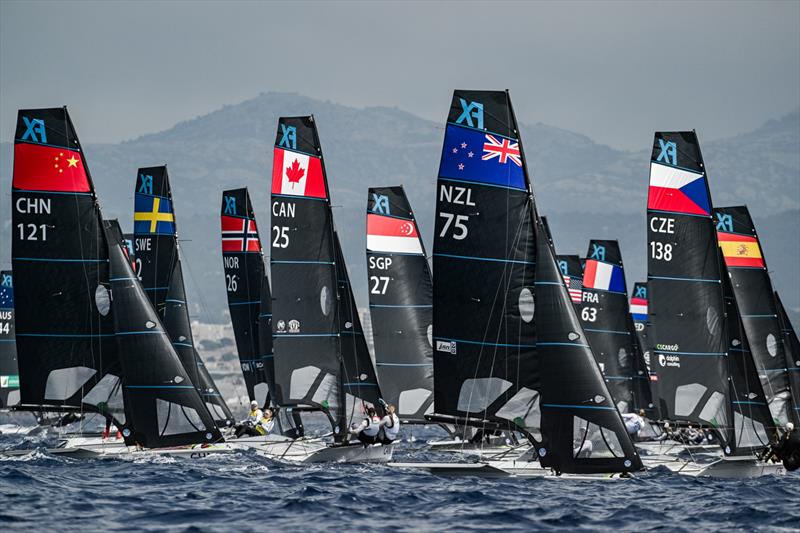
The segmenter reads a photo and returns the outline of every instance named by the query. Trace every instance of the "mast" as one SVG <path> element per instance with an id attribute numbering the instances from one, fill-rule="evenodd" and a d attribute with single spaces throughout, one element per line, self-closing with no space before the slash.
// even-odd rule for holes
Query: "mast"
<path id="1" fill-rule="evenodd" d="M 20 380 L 21 408 L 54 411 L 93 411 L 116 417 L 121 411 L 109 411 L 109 405 L 121 405 L 119 386 L 121 368 L 117 354 L 108 278 L 107 248 L 103 233 L 102 218 L 89 171 L 76 133 L 66 108 L 19 110 L 15 136 L 12 205 L 12 261 L 14 276 L 16 341 Z"/>
<path id="2" fill-rule="evenodd" d="M 274 368 L 272 356 L 271 297 L 268 278 L 266 274 L 258 229 L 247 188 L 223 191 L 221 210 L 222 248 L 228 304 L 239 358 L 249 398 L 267 406 L 270 400 L 270 392 L 274 387 Z"/>
<path id="3" fill-rule="evenodd" d="M 647 217 L 649 318 L 647 337 L 650 344 L 659 386 L 660 413 L 664 419 L 704 425 L 715 429 L 724 449 L 733 443 L 731 399 L 729 390 L 728 343 L 718 247 L 711 209 L 711 199 L 701 153 L 695 132 L 659 132 L 655 134 L 651 159 Z"/>
<path id="4" fill-rule="evenodd" d="M 132 269 L 117 221 L 107 221 L 103 226 L 109 246 L 108 251 L 116 341 L 123 371 L 124 409 L 121 428 L 126 444 L 154 448 L 220 441 L 222 437 L 174 347 L 169 335 Z"/>
<path id="5" fill-rule="evenodd" d="M 134 236 L 137 273 L 146 294 L 158 313 L 191 380 L 204 400 L 206 407 L 221 426 L 233 424 L 233 417 L 231 413 L 198 353 L 194 344 L 181 265 L 174 205 L 166 166 L 142 168 L 138 169 L 135 190 Z"/>
<path id="6" fill-rule="evenodd" d="M 420 233 L 414 215 L 402 186 L 369 189 L 367 207 L 367 262 L 369 281 L 369 301 L 377 368 L 384 397 L 390 403 L 396 405 L 400 419 L 406 422 L 425 423 L 424 415 L 433 411 L 432 298 L 432 278 Z"/>
<path id="7" fill-rule="evenodd" d="M 0 408 L 6 408 L 17 405 L 20 399 L 19 386 L 19 377 L 15 339 L 14 318 L 14 292 L 12 271 L 0 271 Z"/>
<path id="8" fill-rule="evenodd" d="M 717 224 L 717 234 L 725 264 L 730 275 L 731 290 L 740 310 L 744 336 L 749 344 L 750 354 L 761 378 L 761 382 L 775 424 L 783 426 L 790 421 L 797 423 L 795 406 L 792 400 L 784 344 L 781 340 L 781 326 L 773 288 L 754 224 L 746 206 L 714 208 Z"/>
<path id="9" fill-rule="evenodd" d="M 780 322 L 783 341 L 786 359 L 786 366 L 789 377 L 789 381 L 794 405 L 795 417 L 800 417 L 800 341 L 797 334 L 790 321 L 779 295 L 776 290 L 775 296 L 778 314 Z"/>

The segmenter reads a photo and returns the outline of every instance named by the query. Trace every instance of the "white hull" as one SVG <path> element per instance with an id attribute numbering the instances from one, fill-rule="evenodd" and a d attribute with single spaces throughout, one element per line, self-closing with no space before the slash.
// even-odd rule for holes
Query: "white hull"
<path id="1" fill-rule="evenodd" d="M 386 463 L 391 460 L 394 446 L 371 445 L 366 447 L 359 443 L 342 446 L 335 446 L 319 438 L 304 438 L 292 440 L 281 437 L 268 436 L 270 437 L 257 437 L 243 438 L 229 442 L 233 446 L 239 448 L 252 448 L 260 455 L 275 460 L 295 462 L 320 463 L 325 462 L 348 463 Z"/>
<path id="2" fill-rule="evenodd" d="M 449 440 L 428 441 L 430 451 L 459 453 L 481 457 L 506 452 L 515 449 L 515 445 L 506 444 L 504 441 L 487 443 L 483 442 L 475 443 L 458 439 L 447 439 Z"/>
<path id="3" fill-rule="evenodd" d="M 474 476 L 486 478 L 537 478 L 564 481 L 612 481 L 626 478 L 619 474 L 565 474 L 557 475 L 551 470 L 543 467 L 536 461 L 519 460 L 497 461 L 492 460 L 474 463 L 389 463 L 389 466 L 400 468 L 421 469 L 438 476 Z"/>
<path id="4" fill-rule="evenodd" d="M 665 456 L 642 457 L 645 467 L 649 469 L 664 467 L 677 474 L 694 477 L 709 477 L 731 479 L 745 479 L 759 477 L 767 475 L 783 475 L 787 472 L 781 463 L 766 463 L 752 456 L 736 457 L 723 457 L 688 460 L 664 455 Z"/>

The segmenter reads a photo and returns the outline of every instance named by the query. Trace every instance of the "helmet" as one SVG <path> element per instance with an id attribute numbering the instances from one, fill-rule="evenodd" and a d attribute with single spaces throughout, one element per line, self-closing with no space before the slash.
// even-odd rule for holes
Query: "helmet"
<path id="1" fill-rule="evenodd" d="M 791 422 L 787 422 L 786 427 L 787 431 L 791 432 L 792 431 L 794 430 L 794 424 Z"/>
<path id="2" fill-rule="evenodd" d="M 250 402 L 250 408 L 254 410 L 258 408 L 258 402 L 254 400 Z"/>

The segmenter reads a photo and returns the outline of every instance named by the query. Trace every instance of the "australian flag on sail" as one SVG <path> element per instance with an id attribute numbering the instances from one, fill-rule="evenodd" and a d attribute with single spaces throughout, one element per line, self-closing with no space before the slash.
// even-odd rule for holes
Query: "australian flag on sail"
<path id="1" fill-rule="evenodd" d="M 134 229 L 134 234 L 166 234 L 171 235 L 175 233 L 175 220 L 171 200 L 167 198 L 136 193 L 135 198 Z"/>
<path id="2" fill-rule="evenodd" d="M 508 138 L 499 135 L 448 124 L 446 131 L 439 175 L 443 178 L 483 183 L 524 190 L 526 189 L 521 153 L 518 140 Z"/>
<path id="3" fill-rule="evenodd" d="M 625 293 L 626 289 L 624 281 L 624 275 L 621 267 L 591 259 L 587 259 L 584 269 L 583 285 L 587 288 L 614 292 Z"/>
<path id="4" fill-rule="evenodd" d="M 223 253 L 228 252 L 260 252 L 261 250 L 258 234 L 255 221 L 245 218 L 227 216 L 223 215 L 221 218 L 222 240 L 222 247 Z"/>
<path id="5" fill-rule="evenodd" d="M 0 280 L 0 309 L 14 309 L 14 296 L 12 276 L 11 272 L 2 272 L 0 275 L 1 279 Z"/>

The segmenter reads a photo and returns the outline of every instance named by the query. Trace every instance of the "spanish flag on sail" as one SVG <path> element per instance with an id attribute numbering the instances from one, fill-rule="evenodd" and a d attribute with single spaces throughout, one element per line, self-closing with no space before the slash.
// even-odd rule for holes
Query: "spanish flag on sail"
<path id="1" fill-rule="evenodd" d="M 765 265 L 757 238 L 756 237 L 730 233 L 718 232 L 718 239 L 727 267 L 740 267 L 765 268 Z"/>

